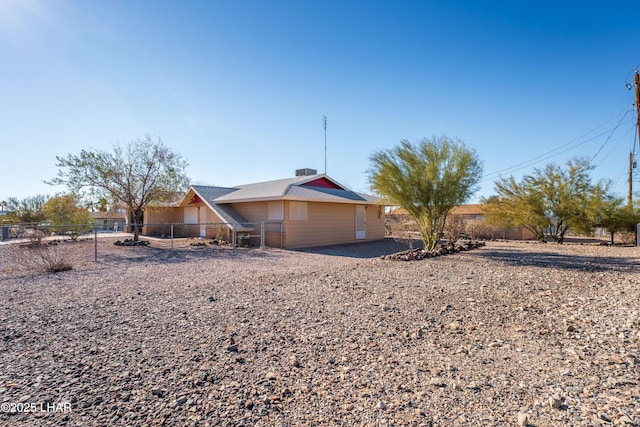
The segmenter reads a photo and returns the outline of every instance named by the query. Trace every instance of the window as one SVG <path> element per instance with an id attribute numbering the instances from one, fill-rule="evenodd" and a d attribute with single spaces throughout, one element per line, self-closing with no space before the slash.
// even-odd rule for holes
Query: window
<path id="1" fill-rule="evenodd" d="M 198 207 L 185 207 L 184 210 L 184 224 L 198 224 Z"/>
<path id="2" fill-rule="evenodd" d="M 280 221 L 284 219 L 283 204 L 285 203 L 281 201 L 275 201 L 273 202 L 268 202 L 268 220 L 276 220 Z"/>
<path id="3" fill-rule="evenodd" d="M 307 220 L 308 214 L 307 202 L 289 202 L 289 220 Z"/>

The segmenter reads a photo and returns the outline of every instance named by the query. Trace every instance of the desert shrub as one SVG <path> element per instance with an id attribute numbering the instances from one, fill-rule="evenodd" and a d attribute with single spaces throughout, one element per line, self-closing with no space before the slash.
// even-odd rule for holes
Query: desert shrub
<path id="1" fill-rule="evenodd" d="M 47 272 L 54 273 L 74 269 L 69 259 L 69 248 L 59 244 L 56 241 L 28 247 L 31 253 L 32 261 L 36 267 Z"/>
<path id="2" fill-rule="evenodd" d="M 623 231 L 615 234 L 616 238 L 616 241 L 618 241 L 624 245 L 634 245 L 635 243 L 635 233 L 631 231 Z"/>
<path id="3" fill-rule="evenodd" d="M 394 239 L 395 241 L 406 244 L 411 249 L 413 249 L 414 240 L 420 238 L 419 230 L 416 222 L 408 215 L 389 215 L 386 220 L 386 234 Z"/>
<path id="4" fill-rule="evenodd" d="M 473 239 L 481 239 L 488 240 L 492 239 L 493 233 L 493 227 L 487 223 L 485 219 L 472 219 L 467 221 L 465 227 L 465 232 Z"/>
<path id="5" fill-rule="evenodd" d="M 56 273 L 73 269 L 72 257 L 72 248 L 63 242 L 43 240 L 43 232 L 32 233 L 32 237 L 31 242 L 15 246 L 11 256 L 13 263 L 30 272 L 43 272 Z"/>
<path id="6" fill-rule="evenodd" d="M 44 244 L 43 240 L 49 233 L 45 231 L 40 229 L 28 229 L 24 231 L 23 237 L 29 238 L 30 244 L 29 242 L 29 247 L 35 247 Z"/>
<path id="7" fill-rule="evenodd" d="M 228 242 L 229 240 L 229 228 L 224 225 L 219 225 L 217 231 L 216 240 L 220 243 Z"/>
<path id="8" fill-rule="evenodd" d="M 444 232 L 444 236 L 448 242 L 455 243 L 466 233 L 466 220 L 462 215 L 458 214 L 450 214 L 447 218 L 445 223 Z"/>

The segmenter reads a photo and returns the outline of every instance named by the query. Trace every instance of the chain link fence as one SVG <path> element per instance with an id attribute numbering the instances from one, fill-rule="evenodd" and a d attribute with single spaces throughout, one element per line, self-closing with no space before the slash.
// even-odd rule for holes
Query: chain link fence
<path id="1" fill-rule="evenodd" d="M 107 227 L 101 224 L 48 225 L 44 224 L 4 224 L 0 226 L 0 245 L 13 247 L 13 262 L 25 261 L 31 258 L 45 259 L 46 264 L 56 264 L 57 260 L 65 258 L 75 261 L 99 261 L 101 252 L 106 253 L 108 247 L 112 252 L 113 245 L 122 246 L 134 246 L 134 227 L 138 227 L 140 242 L 144 245 L 148 245 L 173 251 L 194 246 L 207 246 L 226 247 L 232 250 L 239 248 L 282 248 L 284 244 L 283 224 L 279 221 L 260 222 L 236 224 L 218 223 L 199 223 L 195 224 L 173 223 L 151 224 L 117 224 Z"/>

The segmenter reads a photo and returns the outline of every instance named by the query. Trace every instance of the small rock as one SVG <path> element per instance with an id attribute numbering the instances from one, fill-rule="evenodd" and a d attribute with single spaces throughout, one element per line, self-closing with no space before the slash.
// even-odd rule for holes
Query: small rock
<path id="1" fill-rule="evenodd" d="M 461 323 L 458 321 L 454 321 L 447 325 L 447 329 L 454 333 L 461 333 L 463 332 Z"/>
<path id="2" fill-rule="evenodd" d="M 137 413 L 132 411 L 125 413 L 123 417 L 126 420 L 131 420 L 137 418 Z"/>
<path id="3" fill-rule="evenodd" d="M 621 417 L 618 420 L 621 424 L 626 425 L 626 424 L 633 425 L 634 423 L 634 421 L 629 417 L 625 415 Z"/>
<path id="4" fill-rule="evenodd" d="M 549 406 L 555 409 L 557 409 L 561 408 L 562 404 L 562 400 L 560 396 L 556 394 L 557 395 L 550 396 L 549 399 Z"/>
<path id="5" fill-rule="evenodd" d="M 293 367 L 300 367 L 300 363 L 296 355 L 292 355 L 289 359 L 289 365 Z"/>
<path id="6" fill-rule="evenodd" d="M 446 387 L 446 383 L 445 385 L 442 380 L 439 378 L 438 378 L 435 377 L 430 379 L 429 384 L 433 386 L 440 387 Z"/>
<path id="7" fill-rule="evenodd" d="M 265 378 L 270 381 L 274 380 L 278 377 L 277 376 L 274 372 L 270 371 L 265 374 Z"/>
<path id="8" fill-rule="evenodd" d="M 161 389 L 152 389 L 151 394 L 160 398 L 164 397 L 165 393 L 165 391 Z"/>
<path id="9" fill-rule="evenodd" d="M 387 406 L 383 401 L 379 401 L 377 404 L 377 408 L 382 409 L 380 410 L 384 410 L 388 407 Z"/>
<path id="10" fill-rule="evenodd" d="M 517 414 L 517 425 L 520 427 L 526 427 L 529 423 L 529 419 L 527 414 L 521 412 Z"/>

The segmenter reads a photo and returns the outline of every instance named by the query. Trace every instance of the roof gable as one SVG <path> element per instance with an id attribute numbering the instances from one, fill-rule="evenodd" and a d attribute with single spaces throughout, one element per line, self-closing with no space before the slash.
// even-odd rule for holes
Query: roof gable
<path id="1" fill-rule="evenodd" d="M 326 177 L 322 177 L 306 182 L 300 185 L 305 186 L 320 187 L 325 188 L 329 188 L 345 190 L 345 188 L 343 188 L 334 182 L 330 180 Z"/>

